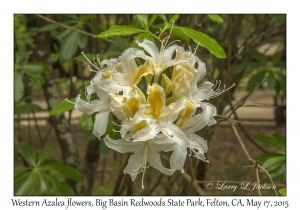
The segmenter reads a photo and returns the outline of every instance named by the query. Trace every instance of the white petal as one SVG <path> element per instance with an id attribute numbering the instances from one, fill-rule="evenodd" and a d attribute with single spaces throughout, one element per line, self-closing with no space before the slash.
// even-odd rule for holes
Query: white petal
<path id="1" fill-rule="evenodd" d="M 124 86 L 119 84 L 120 83 L 113 78 L 107 78 L 109 79 L 102 80 L 99 85 L 106 91 L 107 91 L 108 94 L 115 93 L 120 93 L 118 92 L 123 91 Z"/>
<path id="2" fill-rule="evenodd" d="M 156 151 L 160 152 L 161 151 L 167 152 L 172 151 L 176 148 L 178 144 L 174 143 L 174 142 L 169 140 L 167 137 L 163 136 L 163 138 L 157 138 L 157 137 L 148 141 L 148 143 L 152 149 L 153 148 Z"/>
<path id="3" fill-rule="evenodd" d="M 75 101 L 75 109 L 82 112 L 90 115 L 95 112 L 100 112 L 104 111 L 109 110 L 109 108 L 108 104 L 105 103 L 105 100 L 95 100 L 90 103 L 86 102 L 81 99 L 79 94 Z"/>
<path id="4" fill-rule="evenodd" d="M 138 45 L 146 50 L 150 55 L 156 64 L 158 62 L 159 58 L 159 51 L 156 45 L 152 42 L 146 39 L 144 39 L 142 43 L 137 42 Z"/>
<path id="5" fill-rule="evenodd" d="M 182 173 L 184 173 L 184 169 L 183 169 L 185 161 L 187 154 L 187 149 L 178 145 L 172 154 L 170 158 L 170 165 L 173 170 L 181 170 Z"/>
<path id="6" fill-rule="evenodd" d="M 105 111 L 107 112 L 101 112 L 97 114 L 96 113 L 95 119 L 93 133 L 96 137 L 100 138 L 102 135 L 106 133 L 106 130 L 108 122 L 108 118 L 110 111 Z"/>
<path id="7" fill-rule="evenodd" d="M 163 173 L 167 175 L 172 175 L 174 172 L 174 170 L 170 169 L 168 169 L 162 166 L 160 154 L 152 148 L 151 147 L 150 145 L 148 148 L 148 161 L 150 165 L 158 170 Z"/>
<path id="8" fill-rule="evenodd" d="M 190 146 L 191 148 L 199 150 L 202 154 L 207 152 L 208 150 L 208 148 L 207 141 L 206 141 L 201 137 L 200 136 L 193 133 L 188 133 L 190 134 L 187 134 L 190 144 Z"/>
<path id="9" fill-rule="evenodd" d="M 212 125 L 216 122 L 213 117 L 216 115 L 216 108 L 212 105 L 208 103 L 201 103 L 202 113 L 196 115 L 186 122 L 185 123 L 181 128 L 184 132 L 188 132 L 193 133 L 201 129 L 207 125 Z"/>
<path id="10" fill-rule="evenodd" d="M 186 98 L 181 98 L 175 102 L 170 104 L 166 107 L 163 110 L 163 112 L 160 117 L 159 121 L 163 123 L 163 124 L 167 121 L 165 120 L 172 122 L 176 120 L 178 116 L 178 113 L 185 108 L 186 102 Z"/>
<path id="11" fill-rule="evenodd" d="M 146 141 L 152 139 L 156 136 L 157 133 L 159 133 L 159 130 L 156 129 L 156 125 L 152 125 L 154 124 L 147 126 L 147 127 L 137 131 L 133 136 L 133 142 L 144 141 Z"/>
<path id="12" fill-rule="evenodd" d="M 177 45 L 173 45 L 169 47 L 162 52 L 159 53 L 163 53 L 163 55 L 160 65 L 166 65 L 164 64 L 171 65 L 169 61 L 171 61 L 172 57 L 173 54 L 176 49 L 179 48 Z"/>
<path id="13" fill-rule="evenodd" d="M 128 163 L 124 170 L 123 169 L 124 174 L 126 173 L 130 175 L 132 180 L 133 181 L 134 181 L 138 173 L 139 169 L 143 166 L 143 162 L 144 150 L 144 145 L 143 147 L 136 150 L 134 154 L 131 155 L 128 161 Z"/>
<path id="14" fill-rule="evenodd" d="M 144 143 L 142 142 L 133 142 L 127 141 L 123 139 L 115 140 L 111 139 L 111 138 L 107 137 L 109 136 L 103 138 L 105 143 L 107 146 L 108 147 L 121 153 L 134 152 L 135 152 L 143 148 L 144 147 Z"/>
<path id="15" fill-rule="evenodd" d="M 172 122 L 168 122 L 165 128 L 161 128 L 161 132 L 165 134 L 167 138 L 172 141 L 180 145 L 180 146 L 187 147 L 188 145 L 187 137 L 185 133 L 174 124 Z"/>

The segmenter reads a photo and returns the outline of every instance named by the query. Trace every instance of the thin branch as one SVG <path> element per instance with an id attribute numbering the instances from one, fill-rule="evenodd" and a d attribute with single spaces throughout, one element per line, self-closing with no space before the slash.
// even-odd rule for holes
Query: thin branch
<path id="1" fill-rule="evenodd" d="M 270 180 L 272 184 L 272 186 L 275 186 L 272 178 L 268 172 L 269 171 L 265 171 L 267 170 L 258 164 L 258 167 L 264 171 L 266 173 Z M 278 196 L 278 194 L 275 188 L 274 187 L 274 191 L 277 196 Z"/>
<path id="2" fill-rule="evenodd" d="M 248 152 L 246 148 L 245 147 L 244 143 L 242 141 L 236 128 L 234 124 L 229 120 L 227 120 L 230 124 L 239 142 L 241 146 L 249 161 L 253 163 L 254 164 L 255 162 L 251 157 Z"/>
<path id="3" fill-rule="evenodd" d="M 234 108 L 230 114 L 229 113 L 228 117 L 229 119 L 231 115 L 239 108 L 244 105 L 245 102 L 250 96 L 254 90 L 255 88 L 255 86 L 253 86 L 253 87 L 249 92 L 244 99 L 238 106 Z"/>
<path id="4" fill-rule="evenodd" d="M 261 197 L 260 184 L 259 173 L 258 169 L 258 165 L 257 160 L 255 165 L 256 173 L 258 187 L 258 193 Z"/>
<path id="5" fill-rule="evenodd" d="M 86 32 L 79 29 L 74 28 L 69 26 L 55 21 L 42 15 L 35 14 L 37 15 L 35 16 L 39 16 L 38 17 L 43 19 L 47 21 L 55 24 L 61 27 L 66 28 L 70 30 L 72 30 L 82 34 L 85 34 L 86 35 L 94 38 L 96 35 L 91 33 Z M 116 43 L 113 40 L 105 39 L 106 38 L 96 37 L 106 41 L 112 43 Z"/>

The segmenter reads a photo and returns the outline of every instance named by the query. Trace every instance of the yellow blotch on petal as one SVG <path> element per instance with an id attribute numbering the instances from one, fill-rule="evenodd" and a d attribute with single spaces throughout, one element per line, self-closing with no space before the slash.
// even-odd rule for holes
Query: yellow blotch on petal
<path id="1" fill-rule="evenodd" d="M 106 70 L 103 74 L 103 78 L 106 79 L 111 77 L 111 70 Z"/>
<path id="2" fill-rule="evenodd" d="M 145 120 L 141 121 L 138 123 L 134 125 L 133 124 L 132 131 L 134 134 L 138 131 L 148 126 L 147 125 L 147 124 Z"/>
<path id="3" fill-rule="evenodd" d="M 138 84 L 143 76 L 150 75 L 148 74 L 153 74 L 153 70 L 148 66 L 147 65 L 144 65 L 140 66 L 137 70 L 136 74 L 131 74 L 134 75 L 132 79 L 132 85 Z"/>
<path id="4" fill-rule="evenodd" d="M 126 115 L 128 117 L 133 117 L 139 109 L 140 103 L 140 102 L 137 98 L 133 97 L 127 100 L 126 101 L 124 106 L 123 107 L 123 111 Z"/>
<path id="5" fill-rule="evenodd" d="M 155 84 L 152 84 L 154 85 L 148 87 L 148 102 L 150 106 L 150 111 L 148 112 L 144 112 L 145 115 L 151 115 L 156 118 L 160 118 L 159 117 L 162 113 L 162 111 L 165 105 L 165 97 L 164 90 L 159 85 Z"/>
<path id="6" fill-rule="evenodd" d="M 190 119 L 190 118 L 194 113 L 196 109 L 194 105 L 189 101 L 187 101 L 186 108 L 184 114 L 183 114 L 178 122 L 177 126 L 180 127 L 183 125 L 184 125 L 184 123 Z"/>

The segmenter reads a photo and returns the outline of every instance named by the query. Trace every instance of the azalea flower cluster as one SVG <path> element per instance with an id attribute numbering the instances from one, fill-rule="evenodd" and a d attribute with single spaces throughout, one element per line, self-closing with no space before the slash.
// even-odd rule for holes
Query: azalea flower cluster
<path id="1" fill-rule="evenodd" d="M 219 88 L 220 84 L 215 85 L 208 81 L 204 81 L 200 87 L 197 86 L 198 82 L 204 78 L 206 71 L 205 64 L 189 50 L 185 52 L 184 48 L 175 44 L 166 46 L 167 39 L 161 41 L 161 50 L 152 42 L 144 38 L 143 42 L 136 42 L 141 49 L 129 48 L 124 51 L 119 58 L 100 61 L 99 57 L 94 63 L 88 60 L 97 72 L 86 89 L 87 102 L 81 99 L 80 95 L 76 98 L 75 109 L 87 114 L 96 113 L 93 134 L 99 138 L 105 134 L 110 112 L 121 122 L 119 126 L 115 123 L 116 132 L 120 132 L 121 139 L 113 140 L 108 135 L 102 139 L 108 147 L 121 153 L 133 153 L 130 157 L 124 172 L 129 174 L 134 182 L 138 173 L 144 174 L 149 165 L 167 175 L 172 175 L 177 169 L 184 173 L 184 164 L 188 151 L 200 160 L 207 161 L 204 155 L 208 149 L 206 140 L 194 133 L 202 128 L 217 123 L 213 118 L 216 114 L 216 108 L 212 105 L 203 101 L 216 96 L 223 92 Z M 160 152 L 172 152 L 170 159 L 170 167 L 164 167 L 161 162 Z M 138 86 L 142 81 L 148 85 L 144 90 Z M 99 99 L 91 101 L 91 94 L 96 93 Z"/>

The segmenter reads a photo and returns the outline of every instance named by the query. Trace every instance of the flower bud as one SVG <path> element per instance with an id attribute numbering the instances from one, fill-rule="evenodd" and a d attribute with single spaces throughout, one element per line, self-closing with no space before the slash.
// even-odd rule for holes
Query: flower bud
<path id="1" fill-rule="evenodd" d="M 146 98 L 143 92 L 135 85 L 133 87 L 133 92 L 135 96 L 139 101 L 141 104 L 146 104 Z"/>
<path id="2" fill-rule="evenodd" d="M 164 90 L 166 96 L 168 96 L 171 92 L 172 88 L 172 84 L 171 80 L 166 76 L 168 75 L 162 74 L 162 76 L 161 85 Z"/>

